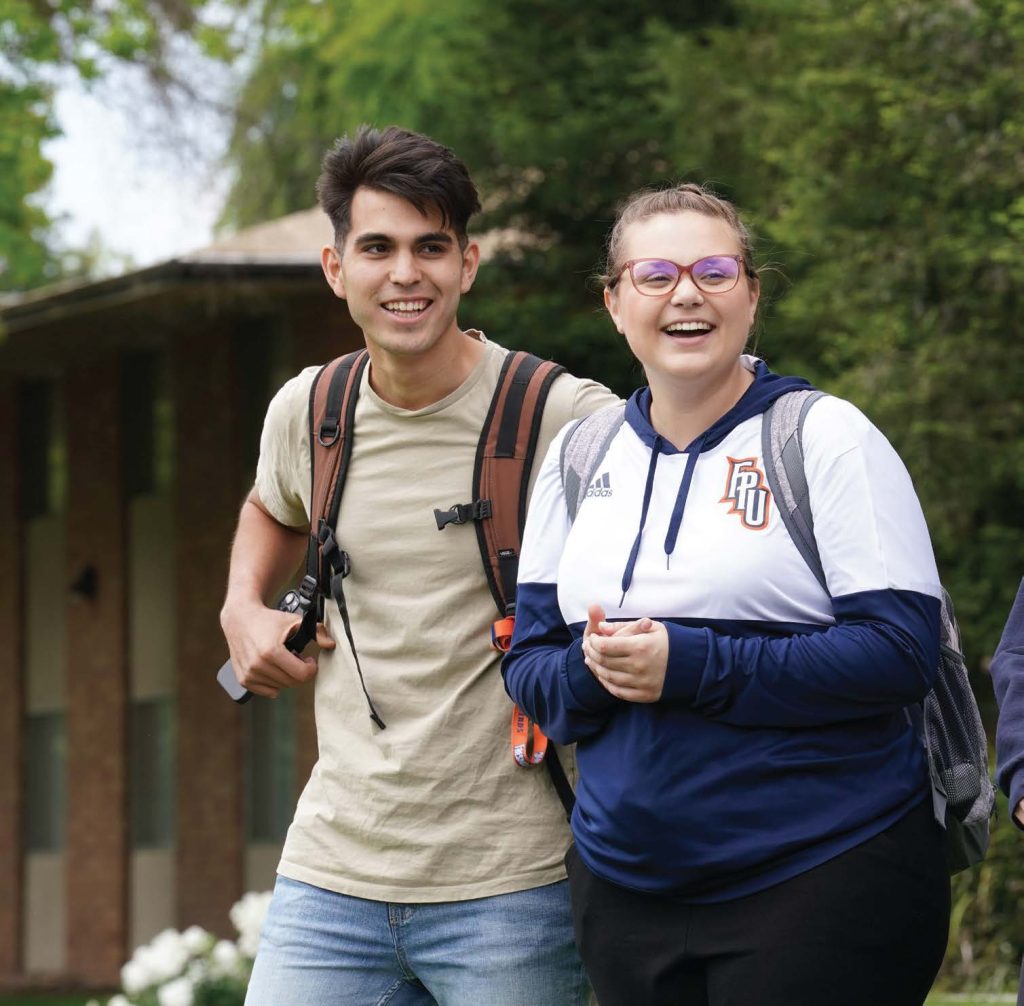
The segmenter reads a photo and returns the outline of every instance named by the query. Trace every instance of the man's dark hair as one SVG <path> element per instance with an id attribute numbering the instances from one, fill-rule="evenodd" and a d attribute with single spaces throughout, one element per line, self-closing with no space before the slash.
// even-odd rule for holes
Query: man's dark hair
<path id="1" fill-rule="evenodd" d="M 317 199 L 333 224 L 336 247 L 341 248 L 351 226 L 351 204 L 355 191 L 361 186 L 389 193 L 406 200 L 424 214 L 435 208 L 440 213 L 444 226 L 452 229 L 462 247 L 466 245 L 468 219 L 481 209 L 477 191 L 463 162 L 448 148 L 421 134 L 393 126 L 382 131 L 362 124 L 353 137 L 343 136 L 337 140 L 323 158 L 321 174 L 316 185 Z"/>

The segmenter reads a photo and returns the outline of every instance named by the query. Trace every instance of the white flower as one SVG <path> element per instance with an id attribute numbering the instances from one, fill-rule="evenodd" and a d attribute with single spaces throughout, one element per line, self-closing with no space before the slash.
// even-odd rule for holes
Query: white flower
<path id="1" fill-rule="evenodd" d="M 191 955 L 182 935 L 174 929 L 166 929 L 157 935 L 148 946 L 137 949 L 136 958 L 144 963 L 152 977 L 151 983 L 160 983 L 180 976 Z"/>
<path id="2" fill-rule="evenodd" d="M 260 932 L 272 895 L 270 891 L 261 893 L 249 892 L 231 908 L 230 917 L 239 933 L 238 947 L 241 952 L 251 958 L 255 957 L 258 945 Z"/>
<path id="3" fill-rule="evenodd" d="M 196 925 L 191 926 L 182 933 L 182 942 L 190 954 L 197 955 L 202 953 L 209 949 L 213 941 L 211 934 L 201 927 Z"/>
<path id="4" fill-rule="evenodd" d="M 115 994 L 108 1002 L 107 1006 L 132 1006 L 130 1000 L 126 997 L 120 994 Z"/>
<path id="5" fill-rule="evenodd" d="M 211 953 L 214 971 L 219 975 L 224 976 L 230 975 L 236 971 L 241 960 L 241 953 L 235 943 L 227 940 L 221 940 L 213 948 Z"/>
<path id="6" fill-rule="evenodd" d="M 193 984 L 198 984 L 203 981 L 207 977 L 210 970 L 208 961 L 205 957 L 194 960 L 189 964 L 185 974 Z"/>
<path id="7" fill-rule="evenodd" d="M 154 983 L 154 979 L 145 963 L 137 955 L 123 966 L 120 973 L 122 986 L 129 995 L 133 995 L 142 991 L 149 986 Z"/>
<path id="8" fill-rule="evenodd" d="M 165 984 L 158 990 L 157 995 L 159 1006 L 193 1006 L 193 986 L 190 980 L 183 976 Z"/>

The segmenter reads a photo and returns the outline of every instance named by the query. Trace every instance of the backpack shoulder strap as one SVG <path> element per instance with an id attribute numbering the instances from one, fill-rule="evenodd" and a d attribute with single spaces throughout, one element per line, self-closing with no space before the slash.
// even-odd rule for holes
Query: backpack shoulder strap
<path id="1" fill-rule="evenodd" d="M 354 414 L 362 375 L 369 359 L 367 351 L 362 349 L 338 358 L 325 365 L 317 375 L 310 392 L 309 405 L 309 438 L 311 467 L 310 528 L 315 532 L 322 518 L 332 525 L 336 523 L 343 485 L 352 448 Z"/>
<path id="2" fill-rule="evenodd" d="M 351 456 L 354 433 L 354 419 L 362 375 L 370 359 L 365 348 L 332 360 L 318 374 L 310 391 L 309 406 L 309 436 L 312 484 L 310 502 L 311 533 L 307 556 L 307 572 L 299 593 L 309 585 L 315 593 L 317 618 L 322 620 L 324 598 L 329 594 L 337 603 L 371 720 L 382 730 L 386 726 L 376 709 L 367 689 L 353 636 L 342 583 L 349 571 L 349 556 L 338 544 L 335 534 L 343 489 Z"/>
<path id="3" fill-rule="evenodd" d="M 987 768 L 987 740 L 960 646 L 960 634 L 948 592 L 941 590 L 939 665 L 933 686 L 920 705 L 905 708 L 906 717 L 921 737 L 927 756 L 933 812 L 938 823 L 945 829 L 944 850 L 951 874 L 981 861 L 989 844 L 989 821 L 994 805 L 994 792 Z M 825 393 L 808 389 L 781 396 L 766 411 L 763 422 L 762 449 L 766 477 L 784 523 L 800 553 L 824 589 L 828 589 L 814 535 L 802 443 L 802 429 L 809 408 Z"/>
<path id="4" fill-rule="evenodd" d="M 476 530 L 484 568 L 499 615 L 508 616 L 514 614 L 519 552 L 526 514 L 529 481 L 545 404 L 552 384 L 565 368 L 522 351 L 510 351 L 503 363 L 487 417 L 481 431 L 474 468 L 473 486 Z"/>
<path id="5" fill-rule="evenodd" d="M 826 393 L 814 389 L 789 392 L 776 399 L 764 413 L 762 429 L 762 455 L 766 478 L 782 520 L 799 552 L 827 594 L 828 588 L 814 534 L 814 525 L 804 464 L 802 430 L 810 407 Z"/>
<path id="6" fill-rule="evenodd" d="M 621 427 L 624 420 L 625 406 L 623 402 L 597 411 L 576 421 L 567 432 L 562 442 L 560 454 L 560 467 L 563 490 L 571 524 L 575 520 L 590 484 L 613 439 Z"/>

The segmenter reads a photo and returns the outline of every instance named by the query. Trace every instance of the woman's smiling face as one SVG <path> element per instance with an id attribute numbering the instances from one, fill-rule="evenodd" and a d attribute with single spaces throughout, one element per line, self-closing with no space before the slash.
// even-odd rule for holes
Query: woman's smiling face
<path id="1" fill-rule="evenodd" d="M 689 273 L 682 275 L 674 291 L 653 297 L 637 292 L 628 272 L 623 270 L 612 287 L 604 289 L 605 304 L 615 324 L 648 374 L 648 380 L 663 378 L 671 381 L 713 385 L 726 381 L 737 368 L 754 320 L 759 294 L 758 282 L 743 271 L 731 291 L 709 293 L 699 290 Z M 630 224 L 623 233 L 622 261 L 657 257 L 686 266 L 708 256 L 742 255 L 739 238 L 726 220 L 691 210 L 657 213 Z"/>

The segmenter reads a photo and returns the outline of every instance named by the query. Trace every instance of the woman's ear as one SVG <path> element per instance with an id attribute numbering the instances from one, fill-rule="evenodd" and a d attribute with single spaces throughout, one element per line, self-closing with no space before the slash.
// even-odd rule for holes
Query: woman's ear
<path id="1" fill-rule="evenodd" d="M 617 291 L 613 288 L 605 287 L 603 292 L 604 304 L 619 334 L 624 334 L 619 312 Z"/>
<path id="2" fill-rule="evenodd" d="M 750 294 L 750 301 L 749 324 L 752 329 L 756 321 L 760 292 L 760 284 L 759 279 L 755 276 L 749 280 Z"/>

